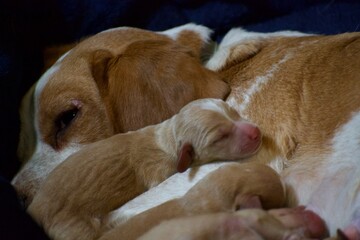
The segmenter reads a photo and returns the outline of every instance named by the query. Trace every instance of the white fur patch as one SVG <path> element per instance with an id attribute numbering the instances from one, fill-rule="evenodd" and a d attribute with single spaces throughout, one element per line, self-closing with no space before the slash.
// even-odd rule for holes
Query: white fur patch
<path id="1" fill-rule="evenodd" d="M 266 71 L 263 75 L 257 76 L 253 81 L 252 79 L 253 84 L 246 90 L 242 89 L 233 89 L 231 94 L 227 100 L 228 104 L 236 109 L 240 114 L 243 118 L 248 119 L 250 118 L 246 115 L 246 111 L 251 101 L 252 96 L 261 91 L 262 87 L 268 83 L 272 79 L 274 75 L 280 68 L 282 64 L 283 64 L 293 57 L 292 52 L 289 52 L 278 62 L 271 66 L 271 68 Z M 241 99 L 241 105 L 239 103 Z"/>
<path id="2" fill-rule="evenodd" d="M 220 113 L 223 116 L 232 121 L 232 119 L 228 118 L 228 115 L 224 107 L 227 103 L 226 104 L 223 100 L 210 98 L 208 99 L 202 99 L 191 102 L 191 105 L 194 106 L 198 106 L 203 110 L 208 110 Z"/>
<path id="3" fill-rule="evenodd" d="M 34 126 L 36 134 L 37 141 L 39 141 L 40 131 L 39 125 L 39 121 L 38 117 L 39 115 L 39 111 L 40 101 L 39 101 L 41 93 L 53 74 L 57 72 L 59 70 L 60 66 L 61 65 L 58 64 L 54 65 L 45 72 L 38 81 L 35 88 L 34 95 Z"/>
<path id="4" fill-rule="evenodd" d="M 162 32 L 158 32 L 158 33 L 166 35 L 171 38 L 175 40 L 176 40 L 181 32 L 186 30 L 191 31 L 198 33 L 201 38 L 204 42 L 208 42 L 213 31 L 210 29 L 206 27 L 201 25 L 197 25 L 193 23 L 189 23 L 189 24 L 184 25 L 167 30 Z"/>
<path id="5" fill-rule="evenodd" d="M 320 184 L 313 192 L 309 202 L 309 208 L 319 214 L 326 222 L 331 234 L 335 234 L 338 228 L 343 228 L 349 225 L 352 221 L 356 221 L 356 215 L 360 208 L 360 130 L 360 112 L 358 112 L 345 124 L 337 131 L 332 142 L 332 153 L 326 158 L 321 171 L 325 172 Z"/>
<path id="6" fill-rule="evenodd" d="M 57 60 L 55 64 L 58 64 L 62 62 L 60 61 L 64 61 L 63 60 L 71 51 L 70 49 L 69 51 L 65 53 Z"/>
<path id="7" fill-rule="evenodd" d="M 232 48 L 237 45 L 246 43 L 248 41 L 252 41 L 256 40 L 260 41 L 264 39 L 276 37 L 296 37 L 307 36 L 311 35 L 295 31 L 282 31 L 270 33 L 249 32 L 241 28 L 234 28 L 229 31 L 224 37 L 215 53 L 209 60 L 206 64 L 206 67 L 212 70 L 218 70 L 224 66 L 226 62 L 230 55 Z"/>
<path id="8" fill-rule="evenodd" d="M 52 75 L 59 70 L 60 66 L 56 64 L 57 65 L 54 65 L 45 72 L 38 81 L 36 85 L 35 92 L 34 96 L 36 101 L 38 100 L 41 93 L 43 89 L 48 82 Z M 34 102 L 37 103 L 34 105 L 38 105 L 38 102 Z"/>
<path id="9" fill-rule="evenodd" d="M 234 28 L 229 31 L 224 37 L 223 42 L 225 46 L 228 46 L 234 44 L 239 44 L 239 43 L 251 40 L 257 40 L 275 37 L 295 37 L 308 36 L 312 34 L 301 33 L 303 32 L 285 30 L 287 31 L 280 31 L 268 33 L 253 32 L 240 28 Z"/>
<path id="10" fill-rule="evenodd" d="M 107 226 L 113 227 L 122 223 L 126 221 L 130 218 L 147 210 L 163 203 L 172 199 L 178 198 L 183 196 L 191 188 L 204 177 L 211 172 L 228 163 L 222 162 L 224 163 L 212 163 L 198 167 L 189 169 L 183 173 L 177 173 L 173 175 L 157 186 L 150 189 L 136 198 L 130 201 L 118 209 L 110 213 L 107 220 Z"/>
<path id="11" fill-rule="evenodd" d="M 27 174 L 28 178 L 26 180 L 30 182 L 37 179 L 42 179 L 48 175 L 51 171 L 66 159 L 72 154 L 80 150 L 81 146 L 77 144 L 73 144 L 69 146 L 61 152 L 56 152 L 50 145 L 43 143 L 39 143 L 41 144 L 37 144 L 36 150 L 32 157 L 21 170 L 12 181 L 14 183 L 17 181 L 17 177 L 21 175 L 22 172 L 30 173 L 32 174 Z"/>
<path id="12" fill-rule="evenodd" d="M 281 157 L 275 157 L 277 158 L 272 159 L 267 165 L 273 169 L 279 174 L 285 169 L 286 165 L 286 161 Z"/>
<path id="13" fill-rule="evenodd" d="M 333 139 L 333 153 L 332 158 L 333 164 L 343 164 L 352 166 L 357 165 L 360 167 L 359 163 L 360 159 L 360 131 L 358 131 L 360 128 L 360 111 L 359 113 L 354 114 L 350 120 L 350 121 L 340 128 Z M 345 160 L 339 160 L 340 159 L 347 159 Z M 328 165 L 332 167 L 332 164 Z M 338 169 L 336 167 L 334 170 Z"/>
<path id="14" fill-rule="evenodd" d="M 258 76 L 251 82 L 255 82 L 242 94 L 242 103 L 239 107 L 238 109 L 239 109 L 241 114 L 245 114 L 244 113 L 250 103 L 251 99 L 251 97 L 260 91 L 261 91 L 262 87 L 262 86 L 266 85 L 269 81 L 269 80 L 273 79 L 274 74 L 280 69 L 281 65 L 291 59 L 292 55 L 291 53 L 288 53 L 278 62 L 274 64 L 271 68 L 266 71 L 264 75 Z M 246 118 L 247 116 L 242 115 Z"/>
<path id="15" fill-rule="evenodd" d="M 122 30 L 127 30 L 131 28 L 128 27 L 115 27 L 117 28 L 112 28 L 105 30 L 99 33 L 104 33 L 117 31 Z"/>
<path id="16" fill-rule="evenodd" d="M 36 134 L 37 139 L 38 139 L 40 135 L 39 124 L 38 115 L 39 117 L 40 96 L 44 88 L 49 81 L 52 76 L 58 71 L 61 66 L 61 61 L 72 51 L 70 50 L 61 56 L 52 67 L 49 68 L 41 77 L 36 84 L 35 90 L 34 93 L 34 126 Z"/>

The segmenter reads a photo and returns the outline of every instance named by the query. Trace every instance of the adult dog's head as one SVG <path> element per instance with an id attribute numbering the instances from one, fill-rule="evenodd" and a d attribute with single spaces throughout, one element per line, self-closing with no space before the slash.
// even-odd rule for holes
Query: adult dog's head
<path id="1" fill-rule="evenodd" d="M 21 110 L 22 127 L 18 152 L 20 158 L 23 162 L 23 167 L 13 180 L 13 184 L 21 195 L 30 201 L 42 182 L 51 170 L 83 146 L 118 133 L 126 132 L 163 121 L 179 111 L 184 105 L 193 100 L 206 97 L 223 98 L 228 94 L 228 86 L 214 73 L 204 68 L 200 59 L 208 42 L 211 30 L 192 23 L 162 32 L 153 32 L 127 27 L 113 29 L 102 32 L 83 41 L 61 57 L 39 80 L 31 89 L 24 98 Z"/>

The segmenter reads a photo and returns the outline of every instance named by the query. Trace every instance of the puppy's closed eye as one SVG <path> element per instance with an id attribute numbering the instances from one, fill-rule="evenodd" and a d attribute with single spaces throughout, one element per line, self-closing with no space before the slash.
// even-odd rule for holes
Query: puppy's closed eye
<path id="1" fill-rule="evenodd" d="M 225 140 L 230 137 L 231 133 L 231 129 L 228 127 L 222 126 L 224 127 L 220 127 L 213 139 L 211 144 L 216 144 L 221 142 Z"/>
<path id="2" fill-rule="evenodd" d="M 223 134 L 219 134 L 213 141 L 212 144 L 216 144 L 223 141 L 229 137 L 230 135 L 230 133 L 221 133 Z"/>

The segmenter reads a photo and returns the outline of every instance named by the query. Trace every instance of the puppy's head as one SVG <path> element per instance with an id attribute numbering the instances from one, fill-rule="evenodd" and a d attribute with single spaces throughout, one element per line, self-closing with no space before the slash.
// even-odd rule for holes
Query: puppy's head
<path id="1" fill-rule="evenodd" d="M 86 144 L 108 137 L 114 134 L 138 129 L 147 125 L 159 123 L 177 113 L 184 105 L 195 99 L 208 97 L 223 98 L 228 94 L 228 86 L 214 73 L 204 68 L 200 60 L 203 50 L 207 45 L 211 31 L 203 26 L 189 24 L 163 32 L 153 32 L 131 28 L 117 28 L 100 33 L 81 42 L 75 47 L 64 55 L 46 72 L 29 92 L 24 99 L 21 111 L 22 127 L 18 152 L 20 158 L 25 164 L 12 182 L 19 193 L 30 200 L 49 172 L 70 155 Z"/>
<path id="2" fill-rule="evenodd" d="M 183 172 L 193 162 L 197 164 L 218 160 L 239 160 L 253 155 L 259 148 L 261 144 L 261 132 L 256 126 L 243 120 L 236 111 L 223 101 L 218 99 L 202 99 L 192 102 L 184 107 L 177 116 L 177 120 L 174 126 L 175 138 L 177 141 L 178 149 L 180 149 L 178 164 L 178 171 Z"/>

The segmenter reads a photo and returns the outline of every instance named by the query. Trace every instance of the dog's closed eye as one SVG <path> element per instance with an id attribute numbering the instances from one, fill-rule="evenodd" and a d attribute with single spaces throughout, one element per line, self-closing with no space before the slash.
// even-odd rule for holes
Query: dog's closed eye
<path id="1" fill-rule="evenodd" d="M 61 114 L 60 115 L 56 121 L 56 125 L 57 125 L 59 131 L 65 130 L 71 123 L 76 116 L 77 116 L 79 109 L 75 108 L 76 109 L 73 109 L 66 111 Z"/>
<path id="2" fill-rule="evenodd" d="M 69 110 L 63 112 L 56 118 L 55 123 L 56 134 L 55 135 L 56 141 L 56 145 L 59 146 L 59 141 L 64 134 L 65 132 L 68 128 L 71 125 L 78 115 L 80 109 L 76 107 Z"/>

